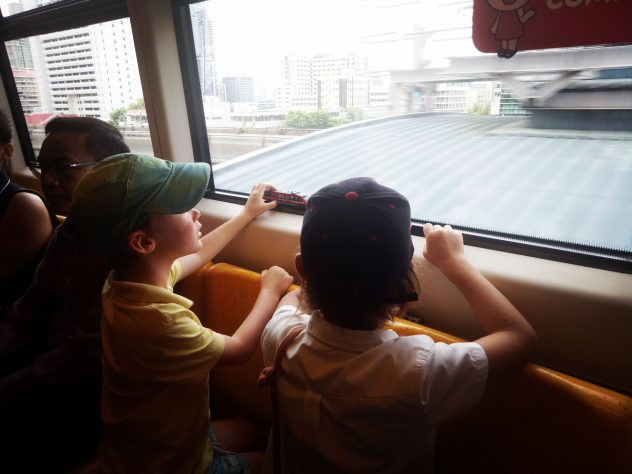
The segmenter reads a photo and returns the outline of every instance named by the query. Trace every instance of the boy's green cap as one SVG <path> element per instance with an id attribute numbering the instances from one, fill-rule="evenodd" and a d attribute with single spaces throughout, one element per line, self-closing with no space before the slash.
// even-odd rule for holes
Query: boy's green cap
<path id="1" fill-rule="evenodd" d="M 203 198 L 210 176 L 210 166 L 205 163 L 175 163 L 148 155 L 129 153 L 125 153 L 106 158 L 100 162 L 87 174 L 80 181 L 74 193 L 70 214 L 70 218 L 78 232 L 98 244 L 112 246 L 127 238 L 130 232 L 138 228 L 152 213 L 167 214 L 178 214 L 189 211 Z"/>

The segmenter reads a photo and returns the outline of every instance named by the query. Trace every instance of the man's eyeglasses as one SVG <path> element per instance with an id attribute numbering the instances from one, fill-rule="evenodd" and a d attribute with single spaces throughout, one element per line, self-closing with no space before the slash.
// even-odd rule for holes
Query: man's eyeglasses
<path id="1" fill-rule="evenodd" d="M 57 176 L 62 176 L 67 175 L 76 169 L 90 166 L 94 166 L 99 162 L 71 163 L 55 163 L 43 165 L 36 161 L 36 165 L 30 166 L 31 171 L 36 178 L 41 179 L 42 175 L 50 173 L 53 173 Z"/>

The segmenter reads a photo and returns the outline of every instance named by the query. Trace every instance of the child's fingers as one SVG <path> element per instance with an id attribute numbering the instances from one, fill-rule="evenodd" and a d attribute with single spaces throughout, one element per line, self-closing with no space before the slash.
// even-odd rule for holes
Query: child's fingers
<path id="1" fill-rule="evenodd" d="M 272 184 L 268 183 L 256 183 L 253 187 L 251 191 L 251 195 L 260 195 L 262 196 L 266 190 L 271 189 L 271 190 L 275 190 L 275 188 Z"/>
<path id="2" fill-rule="evenodd" d="M 266 287 L 271 288 L 277 291 L 281 294 L 285 292 L 289 286 L 293 283 L 293 277 L 286 271 L 282 268 L 277 266 L 273 266 L 263 272 L 262 273 L 262 285 Z"/>
<path id="3" fill-rule="evenodd" d="M 433 225 L 430 223 L 425 223 L 423 226 L 423 232 L 425 237 L 426 237 L 431 233 L 433 229 Z"/>
<path id="4" fill-rule="evenodd" d="M 430 223 L 425 223 L 423 226 L 423 232 L 425 237 L 426 237 L 431 233 L 434 231 L 442 231 L 440 230 L 449 231 L 453 231 L 453 229 L 451 225 L 446 225 L 442 226 L 437 224 L 434 225 Z"/>

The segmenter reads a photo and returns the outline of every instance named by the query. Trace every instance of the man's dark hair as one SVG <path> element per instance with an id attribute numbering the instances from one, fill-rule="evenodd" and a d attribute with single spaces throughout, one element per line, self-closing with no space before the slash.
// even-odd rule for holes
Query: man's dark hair
<path id="1" fill-rule="evenodd" d="M 45 131 L 46 135 L 59 132 L 65 132 L 84 133 L 88 134 L 88 140 L 86 146 L 88 152 L 95 157 L 96 161 L 100 161 L 107 157 L 118 154 L 131 152 L 128 146 L 124 141 L 122 133 L 116 128 L 108 123 L 93 117 L 56 117 L 46 124 Z"/>
<path id="2" fill-rule="evenodd" d="M 11 123 L 10 119 L 8 115 L 4 110 L 0 109 L 0 146 L 5 146 L 12 142 L 12 132 Z"/>

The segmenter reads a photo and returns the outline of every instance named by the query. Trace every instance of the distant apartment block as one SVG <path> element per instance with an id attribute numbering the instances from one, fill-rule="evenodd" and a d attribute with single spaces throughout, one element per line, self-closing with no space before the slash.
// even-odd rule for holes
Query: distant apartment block
<path id="1" fill-rule="evenodd" d="M 41 58 L 40 77 L 48 87 L 41 87 L 42 92 L 43 112 L 65 113 L 92 116 L 107 119 L 113 110 L 128 106 L 142 97 L 142 92 L 131 32 L 128 20 L 117 20 L 76 29 L 47 34 L 39 37 L 39 45 Z"/>
<path id="2" fill-rule="evenodd" d="M 508 89 L 503 87 L 501 82 L 499 81 L 494 84 L 493 96 L 490 113 L 493 115 L 509 116 L 518 115 L 526 115 L 527 113 L 520 100 L 517 96 Z"/>
<path id="3" fill-rule="evenodd" d="M 351 53 L 346 56 L 320 55 L 314 56 L 311 61 L 312 73 L 315 78 L 327 76 L 343 76 L 353 74 L 361 70 L 365 69 L 361 63 L 360 56 L 356 53 Z"/>
<path id="4" fill-rule="evenodd" d="M 7 52 L 10 62 L 14 68 L 23 69 L 34 69 L 34 64 L 30 42 L 28 38 L 21 38 L 19 39 L 10 41 L 6 43 Z"/>
<path id="5" fill-rule="evenodd" d="M 27 115 L 39 110 L 41 104 L 40 99 L 40 93 L 33 55 L 33 51 L 30 38 L 20 38 L 5 43 L 7 53 L 24 113 Z M 11 15 L 19 13 L 23 11 L 23 6 L 19 3 L 14 2 L 8 4 L 3 10 L 4 15 Z"/>
<path id="6" fill-rule="evenodd" d="M 283 83 L 277 90 L 276 101 L 279 107 L 291 110 L 313 110 L 320 109 L 337 110 L 357 104 L 369 104 L 369 81 L 359 75 L 365 66 L 359 55 L 355 53 L 351 53 L 345 56 L 323 55 L 310 56 L 298 55 L 289 55 L 284 58 L 282 69 Z"/>
<path id="7" fill-rule="evenodd" d="M 294 109 L 309 110 L 315 110 L 317 107 L 317 98 L 314 89 L 312 63 L 312 58 L 308 56 L 298 55 L 289 55 L 284 58 L 282 65 L 282 84 L 277 88 L 276 95 L 276 102 L 279 107 L 290 110 Z"/>
<path id="8" fill-rule="evenodd" d="M 251 103 L 255 102 L 254 91 L 253 78 L 249 76 L 229 76 L 222 78 L 224 99 L 225 102 L 234 103 Z"/>
<path id="9" fill-rule="evenodd" d="M 319 109 L 332 110 L 346 109 L 352 107 L 362 107 L 369 105 L 369 79 L 357 76 L 349 76 L 345 77 L 335 76 L 317 78 L 317 101 Z"/>
<path id="10" fill-rule="evenodd" d="M 437 83 L 434 89 L 433 105 L 432 111 L 441 112 L 457 112 L 462 113 L 467 112 L 468 98 L 468 83 L 456 82 L 454 83 Z"/>
<path id="11" fill-rule="evenodd" d="M 31 114 L 40 110 L 41 105 L 37 75 L 33 69 L 17 69 L 13 68 L 12 70 L 18 93 L 24 114 Z"/>

